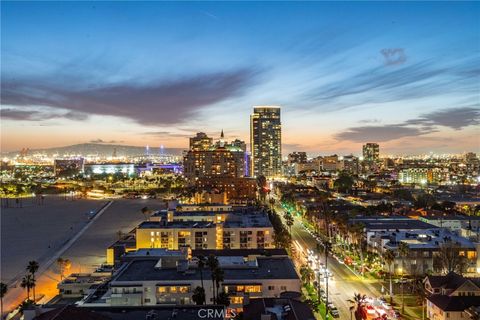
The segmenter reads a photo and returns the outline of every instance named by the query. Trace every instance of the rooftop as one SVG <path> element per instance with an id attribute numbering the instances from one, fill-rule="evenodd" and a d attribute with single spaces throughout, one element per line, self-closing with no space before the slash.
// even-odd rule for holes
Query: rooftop
<path id="1" fill-rule="evenodd" d="M 189 306 L 183 305 L 180 307 L 165 306 L 133 307 L 86 307 L 64 306 L 55 306 L 55 309 L 46 312 L 34 318 L 36 320 L 121 320 L 130 320 L 147 319 L 156 320 L 171 319 L 194 320 L 202 319 L 198 312 L 200 308 L 204 308 L 204 306 Z M 221 314 L 214 314 L 208 319 L 219 320 L 225 319 Z M 209 308 L 223 310 L 223 306 L 209 306 Z"/>
<path id="2" fill-rule="evenodd" d="M 425 229 L 437 229 L 438 227 L 422 221 L 403 216 L 376 216 L 372 217 L 357 217 L 350 219 L 349 224 L 362 223 L 367 230 L 402 230 Z"/>
<path id="3" fill-rule="evenodd" d="M 237 267 L 233 266 L 228 266 L 224 267 L 224 276 L 225 282 L 240 280 L 282 279 L 299 279 L 293 264 L 289 257 L 257 257 L 257 266 L 252 266 L 248 267 L 242 266 Z M 190 269 L 186 272 L 180 272 L 175 268 L 164 268 L 166 269 L 155 268 L 159 259 L 152 259 L 148 260 L 133 260 L 119 272 L 111 283 L 126 281 L 132 282 L 139 281 L 189 281 L 202 279 L 198 269 Z M 210 278 L 210 272 L 208 268 L 203 269 L 203 279 Z"/>
<path id="4" fill-rule="evenodd" d="M 261 315 L 271 314 L 271 319 L 284 320 L 312 320 L 316 318 L 313 313 L 306 303 L 297 300 L 282 298 L 263 298 L 261 299 L 251 299 L 249 303 L 244 306 L 244 319 L 255 320 L 259 320 L 266 319 Z"/>
<path id="5" fill-rule="evenodd" d="M 427 299 L 439 308 L 445 312 L 449 312 L 456 311 L 458 312 L 463 311 L 473 306 L 480 306 L 480 296 L 457 296 L 437 295 L 433 295 L 427 298 Z"/>

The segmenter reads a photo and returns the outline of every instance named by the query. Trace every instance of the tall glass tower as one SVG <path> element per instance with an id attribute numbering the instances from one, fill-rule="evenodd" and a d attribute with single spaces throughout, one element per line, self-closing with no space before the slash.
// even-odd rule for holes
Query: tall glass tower
<path id="1" fill-rule="evenodd" d="M 276 106 L 256 106 L 250 118 L 250 122 L 251 156 L 252 160 L 251 171 L 253 176 L 257 177 L 263 175 L 267 177 L 271 177 L 281 175 L 282 170 L 281 147 L 281 132 L 280 107 Z"/>

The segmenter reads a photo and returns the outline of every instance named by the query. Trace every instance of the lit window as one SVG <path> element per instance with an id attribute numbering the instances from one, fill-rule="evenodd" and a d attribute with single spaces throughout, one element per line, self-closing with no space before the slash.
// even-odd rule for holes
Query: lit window
<path id="1" fill-rule="evenodd" d="M 232 296 L 234 297 L 230 297 L 230 300 L 231 304 L 243 304 L 243 299 L 245 299 L 241 296 Z"/>
<path id="2" fill-rule="evenodd" d="M 161 286 L 157 288 L 157 292 L 160 293 L 166 293 L 166 287 L 162 286 Z"/>

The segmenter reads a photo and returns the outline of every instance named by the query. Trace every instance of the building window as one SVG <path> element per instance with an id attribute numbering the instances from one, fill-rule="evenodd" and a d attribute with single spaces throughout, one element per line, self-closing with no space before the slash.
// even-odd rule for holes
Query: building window
<path id="1" fill-rule="evenodd" d="M 243 302 L 244 298 L 241 296 L 234 296 L 230 297 L 230 303 L 233 304 L 243 304 Z"/>
<path id="2" fill-rule="evenodd" d="M 149 298 L 145 298 L 144 301 L 146 303 L 150 303 L 150 299 Z"/>
<path id="3" fill-rule="evenodd" d="M 261 286 L 259 285 L 252 285 L 248 286 L 245 286 L 245 292 L 248 293 L 260 293 L 261 291 Z"/>
<path id="4" fill-rule="evenodd" d="M 288 289 L 286 288 L 288 287 L 284 286 L 279 287 L 281 288 L 281 291 L 285 291 Z"/>
<path id="5" fill-rule="evenodd" d="M 178 291 L 181 293 L 188 293 L 189 291 L 189 287 L 187 286 L 180 286 L 179 288 L 178 286 Z"/>
<path id="6" fill-rule="evenodd" d="M 273 290 L 276 288 L 273 286 L 268 286 L 268 290 L 272 291 Z"/>
<path id="7" fill-rule="evenodd" d="M 157 288 L 157 292 L 160 293 L 166 293 L 167 289 L 166 291 L 166 287 L 162 286 L 158 287 Z"/>

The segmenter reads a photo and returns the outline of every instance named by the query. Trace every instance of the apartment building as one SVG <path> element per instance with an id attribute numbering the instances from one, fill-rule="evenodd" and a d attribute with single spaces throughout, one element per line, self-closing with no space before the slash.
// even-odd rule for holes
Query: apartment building
<path id="1" fill-rule="evenodd" d="M 176 250 L 182 247 L 190 247 L 194 249 L 240 249 L 273 248 L 273 228 L 267 216 L 261 212 L 257 212 L 250 208 L 233 210 L 229 207 L 219 210 L 213 206 L 203 211 L 186 207 L 178 210 L 161 211 L 151 217 L 151 221 L 144 222 L 136 228 L 136 248 L 163 248 L 171 250 Z"/>
<path id="2" fill-rule="evenodd" d="M 110 283 L 110 288 L 103 298 L 107 305 L 114 306 L 150 306 L 166 304 L 193 304 L 192 295 L 195 288 L 202 285 L 202 278 L 205 290 L 207 303 L 211 303 L 213 299 L 213 288 L 210 271 L 207 266 L 200 271 L 196 258 L 186 259 L 181 258 L 177 259 L 163 257 L 146 257 L 131 260 L 115 274 Z M 242 255 L 235 256 L 223 255 L 220 250 L 216 254 L 220 267 L 224 273 L 224 279 L 219 288 L 230 296 L 231 308 L 242 308 L 245 301 L 256 298 L 280 297 L 281 293 L 289 291 L 300 292 L 301 288 L 301 283 L 292 261 L 288 256 L 266 256 L 256 255 L 246 257 Z"/>

